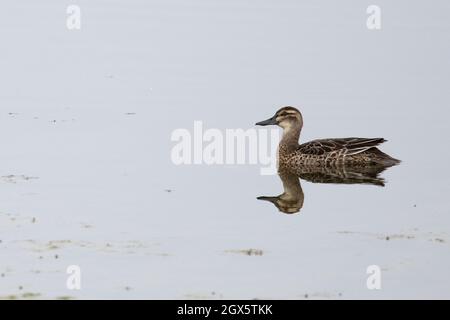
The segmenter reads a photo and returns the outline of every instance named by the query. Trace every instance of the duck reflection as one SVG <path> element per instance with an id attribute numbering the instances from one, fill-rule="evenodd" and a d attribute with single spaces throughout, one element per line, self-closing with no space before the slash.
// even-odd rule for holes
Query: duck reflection
<path id="1" fill-rule="evenodd" d="M 281 212 L 288 214 L 294 214 L 299 212 L 303 206 L 304 200 L 304 194 L 300 182 L 301 179 L 315 183 L 342 184 L 366 184 L 380 186 L 384 186 L 386 181 L 379 175 L 389 167 L 380 165 L 372 166 L 362 166 L 358 167 L 341 165 L 342 166 L 300 166 L 296 168 L 280 167 L 278 173 L 283 185 L 284 192 L 277 196 L 261 196 L 256 199 L 272 202 Z"/>

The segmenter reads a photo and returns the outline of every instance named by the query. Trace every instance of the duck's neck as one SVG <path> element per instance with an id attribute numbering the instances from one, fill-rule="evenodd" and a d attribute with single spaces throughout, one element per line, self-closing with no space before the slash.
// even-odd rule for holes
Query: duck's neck
<path id="1" fill-rule="evenodd" d="M 296 123 L 290 125 L 286 127 L 284 127 L 283 134 L 282 138 L 280 142 L 280 147 L 286 151 L 291 152 L 297 149 L 299 145 L 299 138 L 301 130 L 301 125 Z"/>
<path id="2" fill-rule="evenodd" d="M 301 187 L 299 178 L 291 172 L 282 167 L 281 167 L 278 173 L 283 184 L 284 192 L 282 195 L 283 198 L 291 200 L 296 200 L 296 201 L 303 197 L 303 192 L 302 187 Z"/>

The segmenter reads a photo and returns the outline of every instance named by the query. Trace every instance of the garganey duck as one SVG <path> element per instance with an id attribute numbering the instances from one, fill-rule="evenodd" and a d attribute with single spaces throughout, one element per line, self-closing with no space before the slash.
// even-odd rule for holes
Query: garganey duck
<path id="1" fill-rule="evenodd" d="M 280 109 L 270 119 L 256 123 L 256 125 L 264 126 L 269 125 L 277 125 L 283 128 L 283 135 L 278 147 L 278 156 L 279 164 L 287 168 L 295 169 L 302 166 L 366 166 L 371 165 L 387 167 L 400 163 L 400 160 L 395 159 L 380 151 L 377 146 L 387 140 L 380 138 L 345 138 L 323 139 L 311 141 L 303 144 L 298 143 L 300 134 L 303 124 L 303 119 L 301 113 L 296 108 L 288 106 Z"/>

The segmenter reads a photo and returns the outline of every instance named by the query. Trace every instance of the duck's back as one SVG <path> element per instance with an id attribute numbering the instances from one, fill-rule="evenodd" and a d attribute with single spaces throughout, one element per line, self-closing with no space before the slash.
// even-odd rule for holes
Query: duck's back
<path id="1" fill-rule="evenodd" d="M 357 138 L 353 137 L 351 138 L 320 139 L 312 141 L 299 145 L 297 149 L 292 152 L 287 153 L 281 146 L 280 151 L 280 161 L 288 164 L 292 166 L 305 165 L 327 165 L 340 164 L 344 163 L 350 165 L 365 165 L 374 164 L 388 166 L 392 166 L 401 162 L 382 152 L 376 147 L 387 140 L 380 138 Z"/>

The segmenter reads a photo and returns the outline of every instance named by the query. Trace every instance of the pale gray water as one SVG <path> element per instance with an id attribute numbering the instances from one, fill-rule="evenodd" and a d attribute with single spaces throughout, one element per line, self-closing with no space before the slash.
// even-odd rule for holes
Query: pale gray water
<path id="1" fill-rule="evenodd" d="M 82 30 L 69 32 L 65 26 L 67 1 L 11 1 L 0 14 L 0 36 L 3 42 L 0 63 L 0 143 L 1 147 L 0 174 L 0 297 L 36 293 L 41 298 L 71 297 L 80 298 L 294 298 L 403 298 L 449 298 L 450 237 L 448 119 L 450 64 L 448 1 L 376 1 L 382 10 L 382 30 L 370 31 L 366 28 L 367 4 L 357 1 L 233 1 L 218 3 L 207 1 L 76 1 L 82 11 Z M 382 136 L 389 140 L 381 149 L 404 162 L 382 174 L 387 187 L 301 183 L 306 198 L 300 215 L 281 215 L 272 204 L 256 200 L 256 196 L 280 194 L 282 189 L 278 176 L 260 176 L 258 166 L 174 166 L 170 158 L 172 131 L 177 128 L 192 128 L 194 120 L 201 120 L 207 128 L 251 128 L 255 122 L 271 116 L 279 106 L 289 104 L 299 107 L 306 121 L 301 139 L 355 136 L 369 137 Z M 366 289 L 366 267 L 375 264 L 382 268 L 382 290 Z M 70 291 L 66 287 L 68 265 L 80 265 L 82 272 L 82 291 Z M 237 251 L 253 248 L 262 251 L 262 255 L 248 256 Z"/>

